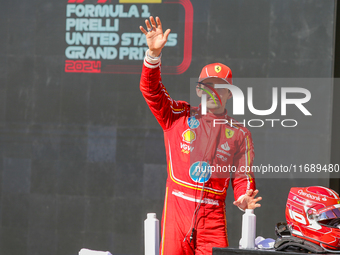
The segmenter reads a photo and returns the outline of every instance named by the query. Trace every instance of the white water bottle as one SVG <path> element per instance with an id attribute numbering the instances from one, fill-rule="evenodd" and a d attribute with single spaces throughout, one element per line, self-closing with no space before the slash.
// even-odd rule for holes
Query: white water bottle
<path id="1" fill-rule="evenodd" d="M 240 241 L 240 248 L 243 249 L 255 249 L 255 245 L 256 227 L 256 216 L 254 213 L 254 209 L 246 209 L 245 212 L 242 217 L 242 237 Z"/>
<path id="2" fill-rule="evenodd" d="M 159 253 L 159 221 L 156 217 L 156 213 L 147 213 L 147 218 L 144 222 L 144 227 L 145 251 L 145 255 L 158 255 Z"/>

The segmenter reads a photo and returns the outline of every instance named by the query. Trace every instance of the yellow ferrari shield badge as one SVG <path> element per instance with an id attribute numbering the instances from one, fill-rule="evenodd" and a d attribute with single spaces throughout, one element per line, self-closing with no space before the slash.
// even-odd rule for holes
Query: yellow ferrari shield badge
<path id="1" fill-rule="evenodd" d="M 226 127 L 225 132 L 226 138 L 230 138 L 233 137 L 234 133 L 235 132 L 231 130 L 227 128 Z"/>
<path id="2" fill-rule="evenodd" d="M 215 72 L 218 73 L 222 70 L 221 66 L 217 65 L 215 67 Z"/>

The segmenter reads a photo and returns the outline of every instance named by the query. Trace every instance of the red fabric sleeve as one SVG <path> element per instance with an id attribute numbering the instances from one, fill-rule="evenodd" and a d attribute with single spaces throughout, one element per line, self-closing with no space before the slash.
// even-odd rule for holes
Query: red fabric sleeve
<path id="1" fill-rule="evenodd" d="M 245 194 L 247 190 L 251 189 L 255 190 L 256 188 L 254 174 L 251 170 L 253 164 L 254 156 L 254 149 L 251 134 L 247 129 L 240 129 L 238 139 L 240 151 L 234 156 L 234 165 L 237 169 L 237 170 L 232 179 L 232 186 L 234 191 L 234 195 L 235 201 L 241 196 Z"/>
<path id="2" fill-rule="evenodd" d="M 162 83 L 161 78 L 160 66 L 153 68 L 146 67 L 144 63 L 141 76 L 140 85 L 140 89 L 151 111 L 163 129 L 166 130 L 172 127 L 179 118 L 185 114 L 190 111 L 190 107 L 188 103 L 180 101 L 174 101 L 169 95 L 166 89 Z"/>

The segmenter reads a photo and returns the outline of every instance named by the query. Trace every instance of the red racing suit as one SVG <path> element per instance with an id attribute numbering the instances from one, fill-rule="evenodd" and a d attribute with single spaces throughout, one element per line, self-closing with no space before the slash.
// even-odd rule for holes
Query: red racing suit
<path id="1" fill-rule="evenodd" d="M 235 201 L 249 189 L 255 189 L 255 180 L 252 172 L 245 171 L 247 166 L 252 166 L 254 155 L 252 139 L 249 131 L 227 115 L 227 113 L 220 115 L 214 115 L 210 113 L 202 116 L 200 108 L 190 106 L 186 101 L 174 101 L 169 95 L 161 80 L 160 60 L 152 59 L 146 55 L 141 76 L 140 89 L 150 109 L 163 129 L 166 152 L 168 174 L 161 227 L 161 235 L 160 254 L 172 255 L 189 254 L 212 254 L 212 247 L 228 247 L 225 208 L 225 199 L 230 180 L 234 189 Z M 214 125 L 216 119 L 223 123 Z"/>

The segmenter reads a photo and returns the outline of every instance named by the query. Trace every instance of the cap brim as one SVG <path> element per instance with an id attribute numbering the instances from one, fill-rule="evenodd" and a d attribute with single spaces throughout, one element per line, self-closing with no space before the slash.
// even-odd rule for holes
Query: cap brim
<path id="1" fill-rule="evenodd" d="M 215 76 L 208 76 L 210 77 L 206 77 L 198 80 L 200 81 L 198 82 L 201 82 L 210 78 L 216 78 L 220 79 L 224 81 L 228 84 L 233 85 L 229 83 L 226 79 Z"/>

